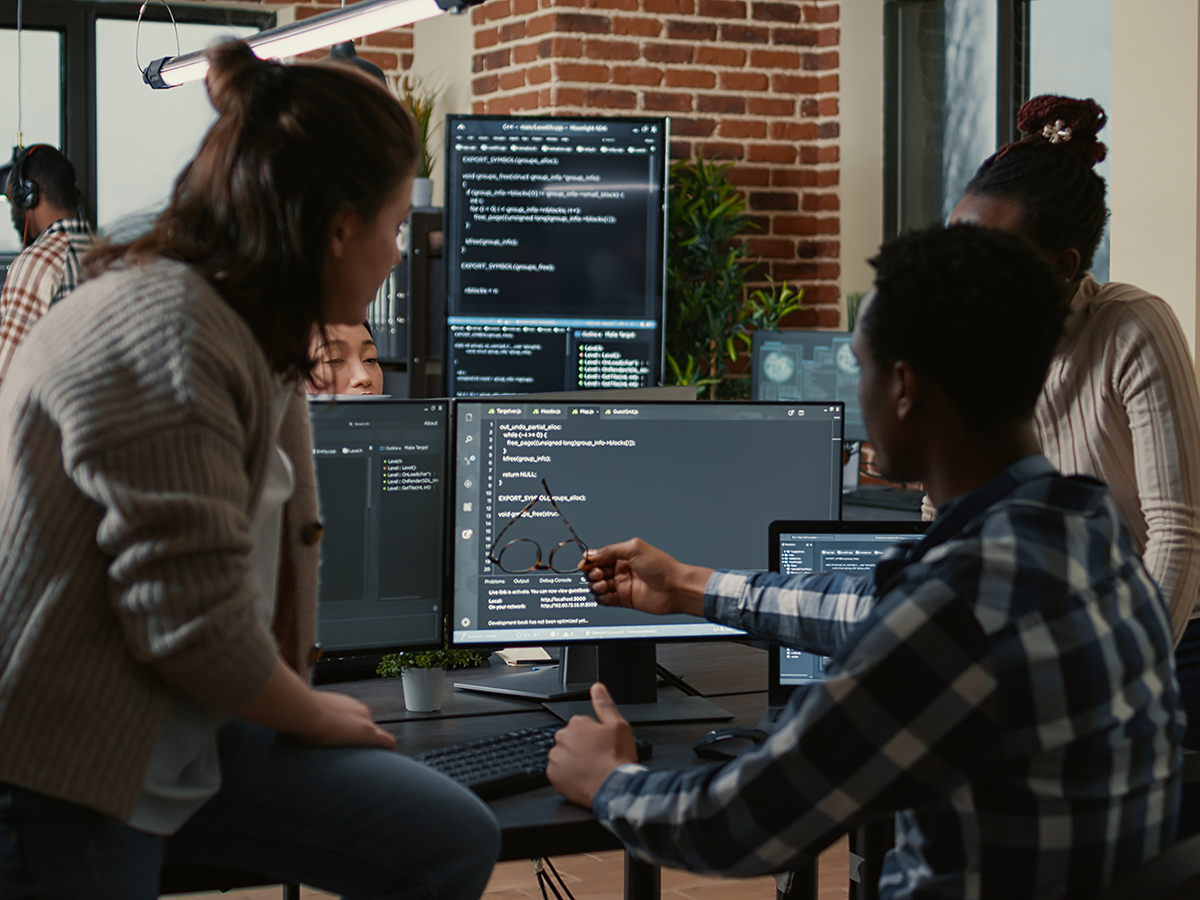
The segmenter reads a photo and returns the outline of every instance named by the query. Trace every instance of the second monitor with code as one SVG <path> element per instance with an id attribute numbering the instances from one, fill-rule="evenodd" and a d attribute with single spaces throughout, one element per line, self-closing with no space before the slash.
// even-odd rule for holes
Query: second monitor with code
<path id="1" fill-rule="evenodd" d="M 668 125 L 667 119 L 638 117 L 447 115 L 446 124 L 445 282 L 447 319 L 443 368 L 447 395 L 457 397 L 572 390 L 648 387 L 662 378 Z"/>
<path id="2" fill-rule="evenodd" d="M 798 516 L 835 521 L 840 513 L 842 404 L 460 401 L 454 403 L 453 576 L 454 580 L 453 641 L 458 645 L 595 644 L 601 673 L 606 652 L 616 646 L 638 644 L 648 652 L 652 674 L 654 641 L 737 636 L 737 630 L 686 615 L 661 617 L 597 604 L 577 566 L 582 544 L 592 549 L 637 536 L 686 562 L 728 568 L 765 569 L 768 562 L 762 536 L 773 519 Z"/>

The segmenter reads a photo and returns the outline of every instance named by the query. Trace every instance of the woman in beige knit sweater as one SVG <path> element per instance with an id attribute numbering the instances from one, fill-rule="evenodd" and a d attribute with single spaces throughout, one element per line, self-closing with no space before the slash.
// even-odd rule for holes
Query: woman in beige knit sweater
<path id="1" fill-rule="evenodd" d="M 1151 575 L 1157 580 L 1169 605 L 1177 642 L 1176 657 L 1182 704 L 1190 717 L 1184 746 L 1200 749 L 1200 462 L 1200 397 L 1190 354 L 1179 322 L 1163 300 L 1129 284 L 1097 283 L 1088 273 L 1106 223 L 1105 182 L 1092 168 L 1107 152 L 1096 136 L 1107 120 L 1095 101 L 1043 95 L 1026 102 L 1017 118 L 1024 139 L 1002 148 L 982 164 L 950 218 L 1023 233 L 1057 266 L 1073 295 L 1066 334 L 1050 370 L 1036 409 L 1035 422 L 1043 452 L 1062 473 L 1091 475 L 1108 483 Z M 1184 796 L 1180 836 L 1200 830 L 1200 799 L 1189 787 Z"/>
<path id="2" fill-rule="evenodd" d="M 299 383 L 310 369 L 309 338 L 316 327 L 362 322 L 377 287 L 397 260 L 396 233 L 407 216 L 417 143 L 410 117 L 380 85 L 339 63 L 286 66 L 258 61 L 245 44 L 228 44 L 210 53 L 209 91 L 219 115 L 151 233 L 130 244 L 103 248 L 91 262 L 100 272 L 43 319 L 18 351 L 0 398 L 0 732 L 0 897 L 153 899 L 163 860 L 221 865 L 307 883 L 351 897 L 476 899 L 498 853 L 498 829 L 487 807 L 463 789 L 400 754 L 363 705 L 341 694 L 312 691 L 306 678 L 315 606 L 317 512 L 307 412 Z"/>

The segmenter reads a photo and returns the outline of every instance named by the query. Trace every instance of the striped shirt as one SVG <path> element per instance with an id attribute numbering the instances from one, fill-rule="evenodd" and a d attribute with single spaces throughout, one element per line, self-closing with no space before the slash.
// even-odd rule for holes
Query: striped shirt
<path id="1" fill-rule="evenodd" d="M 31 245 L 20 254 L 10 267 L 0 295 L 0 383 L 6 376 L 13 354 L 31 327 L 46 313 L 50 306 L 75 288 L 80 280 L 81 270 L 80 260 L 90 246 L 92 235 L 88 225 L 80 219 L 72 218 L 57 221 L 46 228 Z"/>
<path id="2" fill-rule="evenodd" d="M 709 618 L 788 645 L 835 656 L 829 677 L 795 698 L 783 724 L 765 743 L 730 763 L 671 772 L 624 765 L 608 777 L 594 799 L 593 812 L 637 855 L 662 864 L 741 877 L 792 870 L 851 828 L 887 812 L 896 814 L 897 846 L 888 854 L 880 886 L 884 898 L 1088 898 L 1172 841 L 1178 803 L 1181 735 L 1169 626 L 1161 596 L 1137 556 L 1106 489 L 1092 479 L 1062 477 L 1039 455 L 1019 462 L 944 510 L 921 541 L 891 550 L 872 576 L 715 572 L 708 584 L 704 611 Z"/>
<path id="3" fill-rule="evenodd" d="M 1200 594 L 1200 394 L 1184 334 L 1169 306 L 1161 299 L 1130 285 L 1111 283 L 1100 285 L 1087 275 L 1075 293 L 1064 339 L 1052 364 L 1035 413 L 1035 425 L 1044 455 L 1063 472 L 1091 475 L 1107 482 L 1152 577 L 1158 582 L 1169 604 L 1176 639 L 1190 618 L 1200 615 L 1197 598 Z"/>

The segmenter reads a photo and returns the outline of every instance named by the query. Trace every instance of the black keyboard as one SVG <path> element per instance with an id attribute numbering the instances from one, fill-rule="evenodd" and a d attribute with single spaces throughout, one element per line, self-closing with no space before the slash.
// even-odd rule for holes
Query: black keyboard
<path id="1" fill-rule="evenodd" d="M 548 784 L 545 773 L 549 751 L 554 743 L 554 735 L 563 726 L 553 725 L 543 727 L 519 729 L 489 738 L 429 751 L 413 756 L 419 761 L 469 788 L 483 799 L 489 800 L 539 788 Z M 635 736 L 639 760 L 648 759 L 652 752 L 652 744 Z"/>

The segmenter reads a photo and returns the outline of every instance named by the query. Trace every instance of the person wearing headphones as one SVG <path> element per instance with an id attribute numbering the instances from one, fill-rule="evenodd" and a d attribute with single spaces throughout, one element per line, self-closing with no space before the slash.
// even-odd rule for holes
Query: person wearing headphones
<path id="1" fill-rule="evenodd" d="M 17 151 L 6 181 L 5 194 L 11 204 L 13 223 L 22 239 L 23 250 L 10 267 L 0 295 L 0 383 L 6 375 L 13 353 L 31 327 L 56 302 L 76 287 L 81 273 L 80 262 L 93 240 L 91 229 L 79 211 L 79 194 L 73 165 L 57 148 L 43 144 L 35 144 Z"/>

